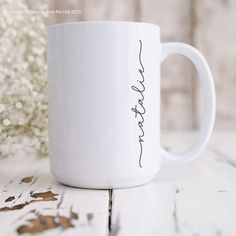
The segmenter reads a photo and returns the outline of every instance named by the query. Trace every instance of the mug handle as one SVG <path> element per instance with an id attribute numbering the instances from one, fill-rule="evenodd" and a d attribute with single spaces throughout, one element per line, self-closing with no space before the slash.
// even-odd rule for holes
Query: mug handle
<path id="1" fill-rule="evenodd" d="M 191 161 L 200 155 L 203 150 L 207 144 L 209 140 L 210 136 L 212 132 L 215 118 L 215 91 L 213 79 L 212 75 L 207 62 L 200 52 L 196 49 L 189 45 L 182 43 L 170 42 L 172 43 L 165 43 L 161 44 L 161 63 L 166 59 L 166 57 L 172 54 L 177 54 L 182 55 L 186 57 L 191 60 L 195 67 L 199 75 L 200 80 L 200 84 L 201 90 L 203 94 L 203 113 L 199 133 L 195 141 L 192 146 L 185 152 L 178 154 L 173 154 L 161 148 L 162 155 L 164 159 L 172 161 L 178 163 L 185 163 Z"/>

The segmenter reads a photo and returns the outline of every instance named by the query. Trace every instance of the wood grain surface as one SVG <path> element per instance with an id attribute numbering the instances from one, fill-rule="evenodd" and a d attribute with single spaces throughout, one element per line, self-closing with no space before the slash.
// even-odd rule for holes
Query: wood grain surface
<path id="1" fill-rule="evenodd" d="M 231 236 L 236 234 L 235 220 L 236 216 L 236 207 L 235 203 L 236 195 L 236 160 L 235 156 L 236 148 L 234 141 L 236 137 L 234 133 L 224 132 L 215 132 L 206 150 L 197 160 L 187 165 L 177 166 L 164 162 L 160 171 L 154 180 L 147 185 L 135 188 L 112 190 L 90 190 L 68 187 L 57 182 L 49 172 L 49 163 L 48 158 L 35 158 L 32 153 L 26 153 L 0 160 L 0 236 L 32 235 L 65 235 L 72 236 L 76 235 L 87 236 L 127 236 L 131 235 L 144 236 L 155 236 L 159 235 L 168 236 L 186 235 L 211 236 L 220 235 Z M 173 151 L 183 151 L 188 147 L 195 134 L 191 132 L 183 133 L 170 133 L 165 133 L 164 146 Z M 226 140 L 223 145 L 221 140 Z"/>

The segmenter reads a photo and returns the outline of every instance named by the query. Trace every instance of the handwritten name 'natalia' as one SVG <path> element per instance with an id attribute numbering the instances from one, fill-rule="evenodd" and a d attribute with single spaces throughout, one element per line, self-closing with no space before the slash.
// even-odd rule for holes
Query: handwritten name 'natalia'
<path id="1" fill-rule="evenodd" d="M 142 63 L 142 42 L 143 41 L 139 40 L 140 45 L 139 54 L 139 63 L 140 69 L 138 70 L 140 75 L 140 78 L 136 81 L 138 82 L 137 86 L 133 86 L 131 87 L 133 91 L 135 91 L 138 95 L 139 97 L 136 105 L 132 108 L 131 109 L 134 113 L 135 114 L 135 118 L 138 120 L 138 124 L 140 131 L 140 133 L 138 137 L 140 149 L 139 160 L 139 166 L 142 167 L 142 161 L 143 145 L 145 132 L 144 131 L 144 115 L 146 111 L 144 105 L 144 93 L 145 89 L 144 82 L 145 81 L 144 74 L 144 67 Z"/>

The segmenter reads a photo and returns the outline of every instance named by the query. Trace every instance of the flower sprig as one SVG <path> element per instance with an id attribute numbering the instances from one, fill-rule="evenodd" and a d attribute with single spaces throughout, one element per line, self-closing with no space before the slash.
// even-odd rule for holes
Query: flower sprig
<path id="1" fill-rule="evenodd" d="M 47 88 L 46 71 L 46 20 L 47 16 L 44 14 L 22 14 L 30 8 L 21 1 L 5 0 L 1 0 L 0 3 L 0 95 L 0 156 L 7 156 L 16 152 L 24 145 L 30 146 L 42 155 L 48 154 L 48 129 L 47 131 L 48 117 Z M 39 9 L 44 9 L 48 6 L 41 2 L 37 7 Z M 18 11 L 13 14 L 13 10 Z"/>

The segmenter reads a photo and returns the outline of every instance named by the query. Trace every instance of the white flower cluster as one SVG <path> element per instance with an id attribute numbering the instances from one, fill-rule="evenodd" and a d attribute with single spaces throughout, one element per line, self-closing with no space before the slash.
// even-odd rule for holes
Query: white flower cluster
<path id="1" fill-rule="evenodd" d="M 47 154 L 48 138 L 48 129 L 47 131 L 48 117 L 47 90 L 46 71 L 46 15 L 40 14 L 10 14 L 8 10 L 19 10 L 23 12 L 28 10 L 28 6 L 21 1 L 5 0 L 1 0 L 0 3 L 0 94 L 0 157 L 16 153 L 22 145 L 28 145 L 36 150 L 42 155 Z M 47 6 L 41 4 L 37 8 L 45 9 Z"/>

